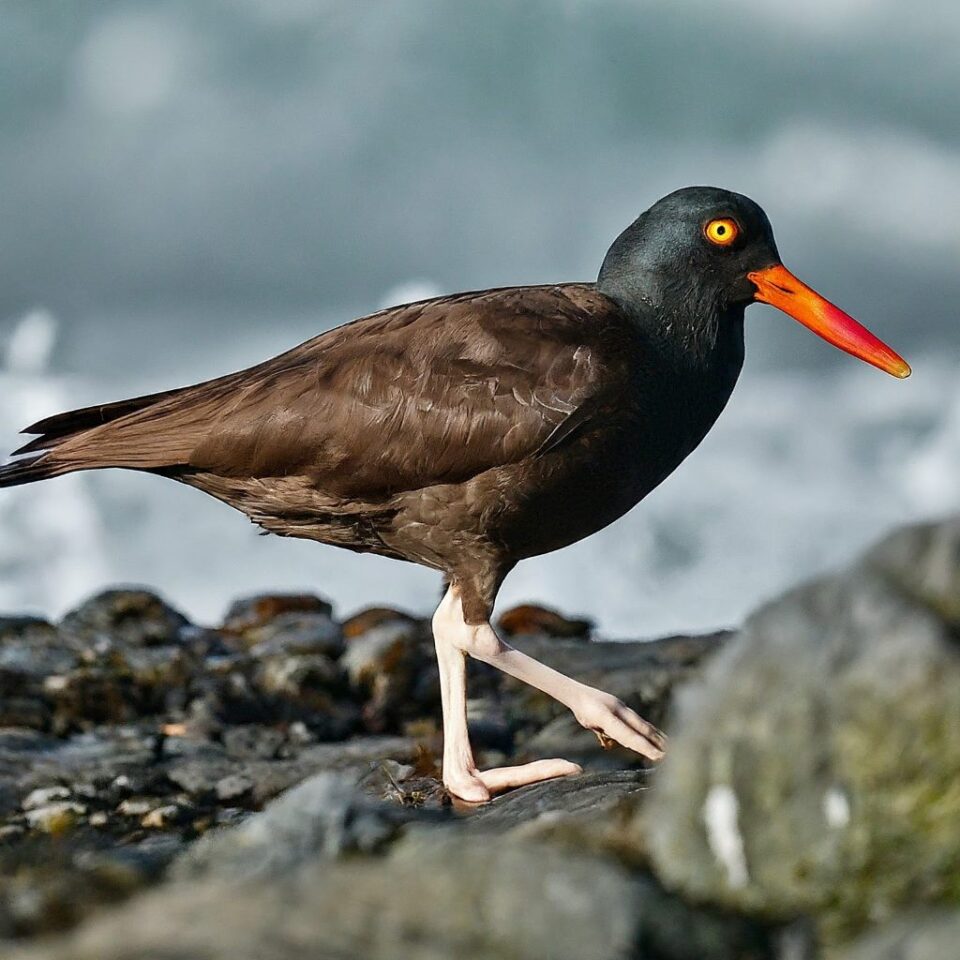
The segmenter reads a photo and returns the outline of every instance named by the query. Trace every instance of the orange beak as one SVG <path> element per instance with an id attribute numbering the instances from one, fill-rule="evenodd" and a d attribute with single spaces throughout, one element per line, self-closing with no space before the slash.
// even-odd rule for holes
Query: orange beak
<path id="1" fill-rule="evenodd" d="M 900 379 L 910 376 L 911 368 L 901 357 L 858 322 L 803 283 L 780 263 L 748 274 L 748 279 L 753 282 L 757 289 L 754 299 L 778 308 L 836 347 Z"/>

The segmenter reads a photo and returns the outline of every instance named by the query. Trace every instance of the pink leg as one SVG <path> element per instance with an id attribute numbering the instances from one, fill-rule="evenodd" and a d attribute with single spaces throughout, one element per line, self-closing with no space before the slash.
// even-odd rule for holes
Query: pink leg
<path id="1" fill-rule="evenodd" d="M 581 772 L 578 765 L 559 759 L 542 760 L 523 765 L 497 768 L 482 772 L 477 770 L 468 738 L 466 711 L 466 653 L 457 642 L 463 623 L 459 600 L 450 588 L 432 620 L 439 668 L 444 729 L 443 766 L 443 781 L 450 793 L 459 798 L 471 802 L 485 802 L 492 794 L 517 786 Z"/>

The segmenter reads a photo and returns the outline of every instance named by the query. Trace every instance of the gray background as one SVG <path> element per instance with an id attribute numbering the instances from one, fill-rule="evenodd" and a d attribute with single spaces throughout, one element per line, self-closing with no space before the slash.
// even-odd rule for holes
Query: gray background
<path id="1" fill-rule="evenodd" d="M 864 371 L 767 307 L 748 315 L 749 373 L 728 416 L 740 418 L 682 469 L 690 476 L 599 542 L 522 577 L 515 593 L 574 603 L 614 629 L 634 631 L 737 618 L 747 605 L 794 578 L 845 558 L 888 523 L 954 506 L 955 370 L 960 241 L 960 5 L 942 0 L 908 4 L 878 0 L 671 2 L 491 0 L 485 2 L 286 0 L 5 0 L 0 6 L 0 337 L 9 338 L 32 310 L 57 334 L 49 366 L 19 375 L 11 358 L 2 434 L 65 403 L 106 400 L 207 377 L 265 357 L 324 328 L 390 302 L 427 293 L 516 283 L 593 278 L 611 238 L 660 195 L 688 183 L 713 183 L 748 193 L 768 209 L 786 264 L 919 364 L 914 380 L 901 386 Z M 242 519 L 153 478 L 97 476 L 9 494 L 0 506 L 4 603 L 56 611 L 105 579 L 148 579 L 200 614 L 212 615 L 236 589 L 298 585 L 326 589 L 348 605 L 385 598 L 426 609 L 436 586 L 429 575 L 316 547 L 256 541 Z M 708 576 L 717 600 L 662 614 L 667 580 L 694 602 Z M 882 471 L 920 462 L 911 475 Z M 29 515 L 51 517 L 39 531 Z"/>

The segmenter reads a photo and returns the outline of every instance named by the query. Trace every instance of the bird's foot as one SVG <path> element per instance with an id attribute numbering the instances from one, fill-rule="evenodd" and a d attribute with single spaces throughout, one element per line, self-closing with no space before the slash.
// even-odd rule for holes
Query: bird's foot
<path id="1" fill-rule="evenodd" d="M 494 795 L 513 788 L 557 778 L 582 773 L 582 767 L 564 759 L 555 758 L 534 761 L 526 764 L 493 768 L 485 771 L 467 770 L 444 773 L 443 783 L 448 792 L 457 799 L 471 803 L 484 803 Z"/>
<path id="2" fill-rule="evenodd" d="M 609 749 L 615 744 L 619 744 L 655 761 L 662 758 L 666 745 L 665 734 L 615 697 L 589 687 L 585 687 L 573 709 L 577 721 L 586 728 L 593 731 L 604 749 Z"/>

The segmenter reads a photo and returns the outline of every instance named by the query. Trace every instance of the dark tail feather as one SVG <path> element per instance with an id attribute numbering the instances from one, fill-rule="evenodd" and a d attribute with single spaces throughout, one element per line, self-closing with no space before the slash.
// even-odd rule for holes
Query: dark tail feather
<path id="1" fill-rule="evenodd" d="M 52 477 L 65 472 L 64 465 L 50 462 L 44 455 L 10 463 L 0 466 L 0 487 L 7 487 L 20 485 Z"/>
<path id="2" fill-rule="evenodd" d="M 154 394 L 66 412 L 43 419 L 21 431 L 25 434 L 41 434 L 14 452 L 14 456 L 51 449 L 63 441 L 84 431 L 110 422 L 150 406 L 179 392 L 175 389 Z"/>

